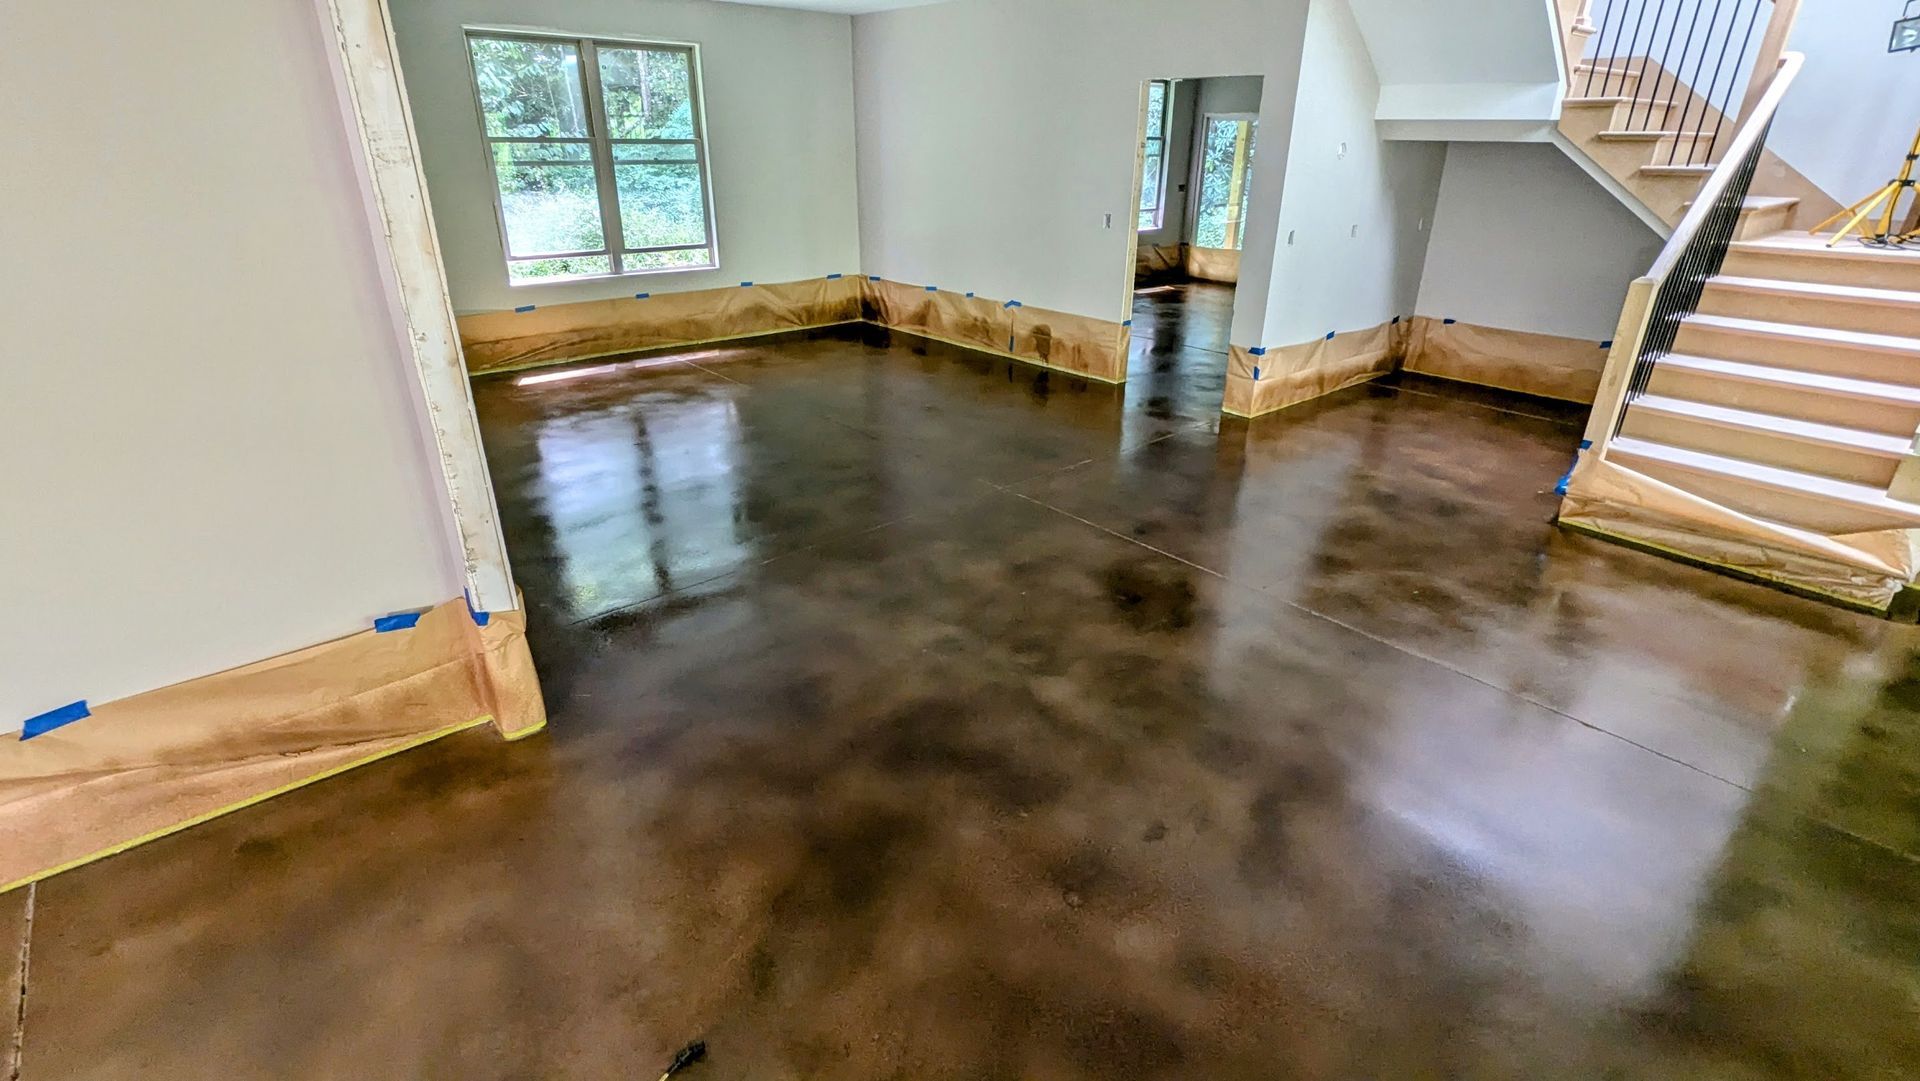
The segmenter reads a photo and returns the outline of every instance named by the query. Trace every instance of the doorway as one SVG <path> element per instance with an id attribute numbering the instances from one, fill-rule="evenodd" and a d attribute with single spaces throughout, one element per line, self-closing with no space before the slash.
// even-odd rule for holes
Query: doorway
<path id="1" fill-rule="evenodd" d="M 1261 76 L 1153 79 L 1145 84 L 1139 152 L 1139 196 L 1132 297 L 1133 345 L 1128 381 L 1143 380 L 1153 394 L 1209 394 L 1222 399 L 1242 250 L 1247 236 L 1256 174 Z"/>

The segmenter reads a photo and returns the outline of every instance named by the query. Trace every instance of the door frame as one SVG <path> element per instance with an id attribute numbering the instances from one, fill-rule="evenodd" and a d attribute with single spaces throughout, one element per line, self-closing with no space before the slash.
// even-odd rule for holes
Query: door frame
<path id="1" fill-rule="evenodd" d="M 511 573 L 441 254 L 386 0 L 315 0 L 344 120 L 356 152 L 353 157 L 386 296 L 403 354 L 412 362 L 418 432 L 437 467 L 442 517 L 449 546 L 460 568 L 468 604 L 478 612 L 513 611 L 521 606 Z"/>

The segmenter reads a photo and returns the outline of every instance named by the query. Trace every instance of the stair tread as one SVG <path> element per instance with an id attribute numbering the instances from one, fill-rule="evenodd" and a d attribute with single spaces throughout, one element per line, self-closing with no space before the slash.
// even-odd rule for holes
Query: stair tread
<path id="1" fill-rule="evenodd" d="M 1920 306 L 1920 291 L 1842 285 L 1838 284 L 1802 282 L 1778 279 L 1720 275 L 1710 280 L 1709 284 L 1750 291 L 1760 291 L 1777 294 L 1841 300 L 1852 300 L 1877 303 Z"/>
<path id="2" fill-rule="evenodd" d="M 1685 315 L 1683 322 L 1727 330 L 1888 351 L 1920 353 L 1920 338 L 1784 323 L 1727 316 L 1700 314 Z"/>
<path id="3" fill-rule="evenodd" d="M 1640 101 L 1637 97 L 1628 95 L 1600 95 L 1591 97 L 1579 96 L 1570 96 L 1563 99 L 1563 106 L 1580 107 L 1611 107 Z M 1669 108 L 1675 103 L 1669 99 L 1650 99 L 1639 103 L 1648 105 L 1652 108 Z"/>
<path id="4" fill-rule="evenodd" d="M 1643 409 L 1720 425 L 1773 434 L 1803 442 L 1846 448 L 1884 457 L 1902 458 L 1910 448 L 1910 440 L 1891 435 L 1660 395 L 1644 395 L 1631 403 L 1629 409 Z"/>
<path id="5" fill-rule="evenodd" d="M 1640 130 L 1621 129 L 1623 130 L 1603 130 L 1595 136 L 1601 140 L 1614 141 L 1656 141 L 1669 138 L 1680 138 L 1711 135 L 1708 131 Z"/>
<path id="6" fill-rule="evenodd" d="M 1908 518 L 1920 524 L 1920 505 L 1896 500 L 1880 488 L 1748 461 L 1621 435 L 1608 444 L 1610 451 L 1632 455 L 1698 471 L 1726 476 L 1769 488 L 1829 502 L 1869 509 Z"/>
<path id="7" fill-rule="evenodd" d="M 1659 359 L 1657 364 L 1752 382 L 1773 383 L 1804 390 L 1920 407 L 1920 387 L 1908 386 L 1769 365 L 1682 354 L 1670 354 Z"/>
<path id="8" fill-rule="evenodd" d="M 1801 200 L 1797 197 L 1781 196 L 1759 196 L 1749 195 L 1742 200 L 1742 212 L 1759 212 L 1777 209 L 1789 209 L 1797 206 Z M 1681 205 L 1683 210 L 1692 208 L 1694 200 L 1688 200 Z M 1735 242 L 1736 247 L 1740 244 L 1752 244 L 1752 241 Z"/>
<path id="9" fill-rule="evenodd" d="M 1718 165 L 1712 164 L 1686 165 L 1676 164 L 1672 165 L 1651 165 L 1641 166 L 1638 172 L 1652 176 L 1671 176 L 1695 178 L 1703 178 L 1711 174 Z"/>
<path id="10" fill-rule="evenodd" d="M 1830 258 L 1882 262 L 1906 262 L 1920 264 L 1920 251 L 1910 250 L 1871 248 L 1850 241 L 1828 248 L 1829 236 L 1811 234 L 1796 230 L 1791 230 L 1766 237 L 1734 242 L 1732 249 L 1768 254 L 1809 255 Z"/>

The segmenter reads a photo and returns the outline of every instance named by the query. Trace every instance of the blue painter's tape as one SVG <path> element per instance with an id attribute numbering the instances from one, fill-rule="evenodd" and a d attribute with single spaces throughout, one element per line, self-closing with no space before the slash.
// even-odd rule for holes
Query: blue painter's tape
<path id="1" fill-rule="evenodd" d="M 939 292 L 939 286 L 929 285 L 925 287 L 925 291 L 930 292 Z"/>
<path id="2" fill-rule="evenodd" d="M 1336 332 L 1330 331 L 1325 336 L 1325 340 L 1332 340 L 1336 337 Z"/>
<path id="3" fill-rule="evenodd" d="M 644 293 L 635 293 L 634 298 L 638 300 L 650 299 L 651 294 L 643 292 Z"/>
<path id="4" fill-rule="evenodd" d="M 1453 318 L 1443 318 L 1443 325 L 1453 325 L 1458 321 Z"/>
<path id="5" fill-rule="evenodd" d="M 1391 325 L 1398 325 L 1401 321 L 1401 317 L 1395 316 L 1391 321 Z"/>
<path id="6" fill-rule="evenodd" d="M 517 313 L 527 313 L 535 310 L 536 306 L 532 304 L 517 306 L 514 310 Z"/>
<path id="7" fill-rule="evenodd" d="M 1267 351 L 1266 347 L 1254 347 L 1249 350 L 1250 355 L 1258 357 L 1266 355 Z"/>
<path id="8" fill-rule="evenodd" d="M 474 607 L 470 592 L 462 591 L 471 618 L 476 626 L 484 627 L 489 624 L 491 617 L 491 612 L 478 610 Z"/>
<path id="9" fill-rule="evenodd" d="M 975 297 L 975 292 L 965 292 L 965 297 L 970 299 Z"/>
<path id="10" fill-rule="evenodd" d="M 1567 495 L 1569 484 L 1573 473 L 1579 462 L 1579 453 L 1591 449 L 1591 441 L 1583 439 L 1580 444 L 1573 463 L 1566 474 L 1560 479 L 1554 490 L 1556 495 L 1563 497 Z"/>
<path id="11" fill-rule="evenodd" d="M 377 633 L 386 633 L 415 628 L 420 620 L 420 612 L 405 612 L 375 618 L 374 628 Z"/>
<path id="12" fill-rule="evenodd" d="M 1600 343 L 1600 348 L 1605 349 L 1612 349 L 1614 342 L 1611 340 L 1607 340 Z"/>
<path id="13" fill-rule="evenodd" d="M 1130 319 L 1123 321 L 1122 326 L 1125 327 L 1130 327 L 1133 325 L 1133 321 Z"/>
<path id="14" fill-rule="evenodd" d="M 1006 301 L 1002 308 L 1006 309 L 1010 309 L 1023 307 L 1022 301 L 1014 300 Z"/>
<path id="15" fill-rule="evenodd" d="M 880 282 L 882 279 L 878 276 L 869 276 L 868 279 L 871 282 Z"/>
<path id="16" fill-rule="evenodd" d="M 1255 365 L 1252 370 L 1252 377 L 1254 381 L 1258 381 L 1261 376 L 1261 368 Z"/>
<path id="17" fill-rule="evenodd" d="M 86 701 L 82 700 L 47 712 L 26 720 L 24 724 L 19 738 L 24 741 L 74 722 L 92 716 Z"/>
<path id="18" fill-rule="evenodd" d="M 751 281 L 742 281 L 740 284 L 741 288 L 752 287 L 754 283 Z"/>
<path id="19" fill-rule="evenodd" d="M 843 278 L 843 274 L 836 273 L 827 275 L 828 280 L 839 280 Z"/>

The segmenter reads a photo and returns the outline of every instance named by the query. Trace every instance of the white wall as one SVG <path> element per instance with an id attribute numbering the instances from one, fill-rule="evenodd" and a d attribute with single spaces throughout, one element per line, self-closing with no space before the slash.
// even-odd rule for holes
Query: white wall
<path id="1" fill-rule="evenodd" d="M 1551 0 L 1451 0 L 1413 4 L 1404 0 L 1351 0 L 1353 14 L 1373 61 L 1381 88 L 1376 114 L 1391 139 L 1540 139 L 1558 116 L 1563 65 Z"/>
<path id="2" fill-rule="evenodd" d="M 1444 145 L 1385 141 L 1374 122 L 1379 87 L 1369 54 L 1346 0 L 1313 0 L 1308 19 L 1298 102 L 1287 155 L 1279 240 L 1262 344 L 1272 347 L 1295 345 L 1326 334 L 1369 328 L 1413 311 L 1428 237 L 1420 223 L 1431 219 L 1440 184 Z M 1268 152 L 1276 146 L 1262 124 L 1256 196 L 1263 176 L 1270 176 Z"/>
<path id="3" fill-rule="evenodd" d="M 1118 322 L 1127 317 L 1132 279 L 1128 235 L 1137 198 L 1128 164 L 1137 152 L 1139 86 L 1147 79 L 1181 73 L 1266 75 L 1261 132 L 1264 146 L 1284 148 L 1291 128 L 1305 0 L 965 0 L 854 18 L 854 56 L 859 152 L 861 263 L 865 272 L 911 283 L 932 284 Z M 1256 184 L 1233 333 L 1236 344 L 1259 342 L 1281 190 Z M 1262 160 L 1278 168 L 1279 154 Z"/>
<path id="4" fill-rule="evenodd" d="M 390 0 L 401 59 L 455 308 L 464 312 L 736 285 L 741 281 L 788 281 L 859 270 L 850 24 L 848 16 L 693 0 Z M 509 287 L 494 204 L 493 177 L 486 155 L 463 33 L 468 25 L 699 44 L 720 262 L 719 269 Z"/>
<path id="5" fill-rule="evenodd" d="M 1920 124 L 1920 53 L 1887 54 L 1891 26 L 1902 5 L 1889 0 L 1876 4 L 1805 2 L 1787 48 L 1806 54 L 1806 65 L 1784 100 L 1768 142 L 1771 150 L 1844 206 L 1859 200 L 1895 176 Z"/>
<path id="6" fill-rule="evenodd" d="M 81 698 L 101 703 L 367 629 L 374 616 L 459 596 L 461 585 L 442 532 L 440 490 L 419 438 L 408 367 L 394 336 L 316 12 L 310 0 L 158 0 L 140 4 L 14 4 L 0 46 L 0 139 L 9 150 L 0 181 L 10 259 L 0 271 L 0 320 L 10 338 L 0 377 L 0 587 L 0 731 L 15 731 L 25 718 Z"/>
<path id="7" fill-rule="evenodd" d="M 1662 247 L 1661 238 L 1551 145 L 1457 143 L 1447 149 L 1445 171 L 1418 300 L 1418 313 L 1480 325 L 1595 341 L 1612 339 L 1628 284 L 1647 271 Z"/>

